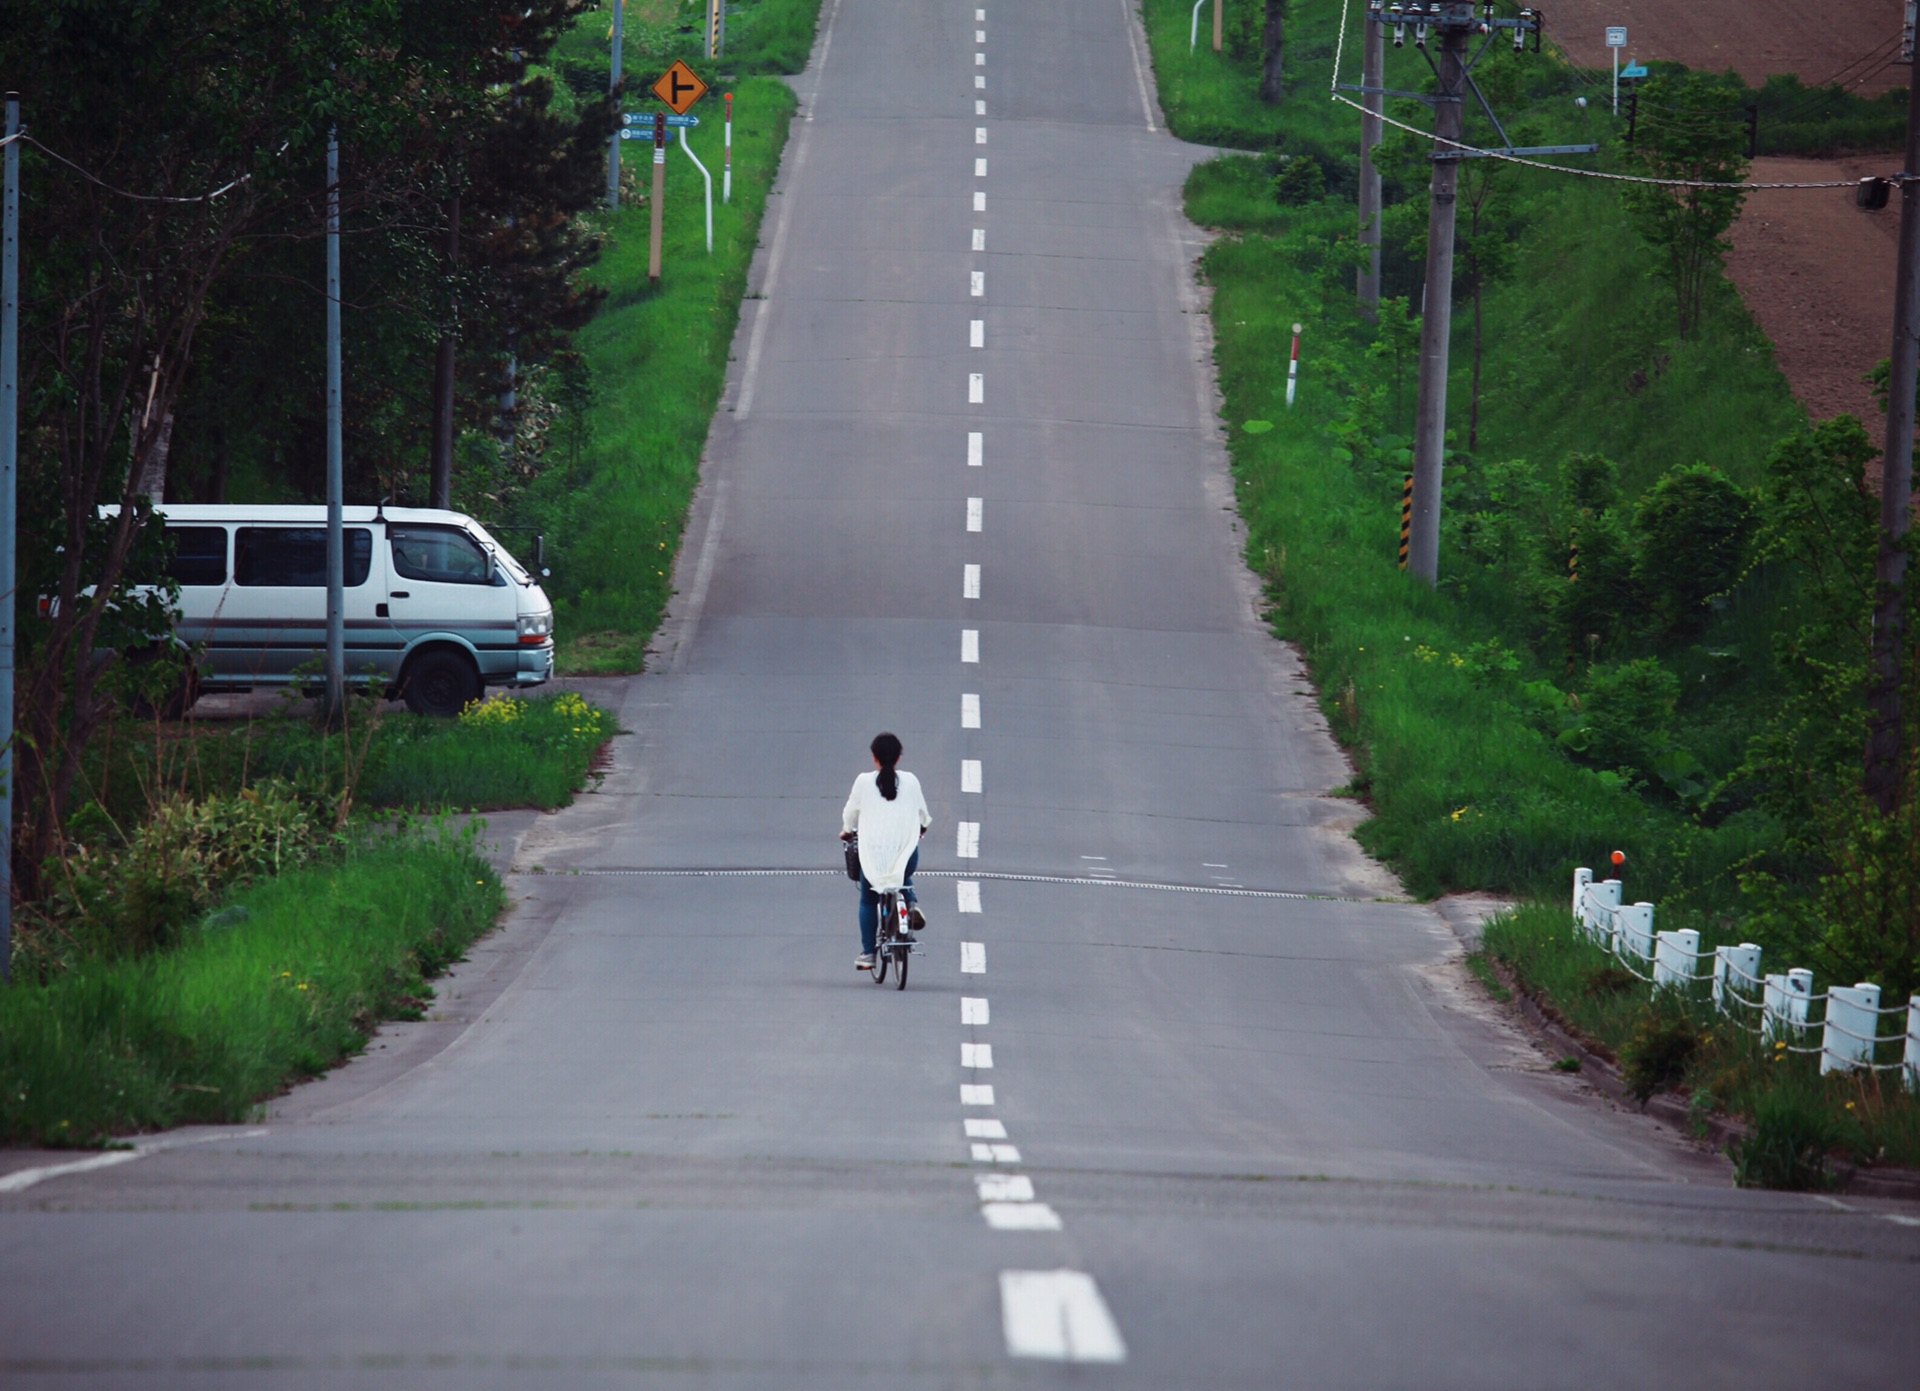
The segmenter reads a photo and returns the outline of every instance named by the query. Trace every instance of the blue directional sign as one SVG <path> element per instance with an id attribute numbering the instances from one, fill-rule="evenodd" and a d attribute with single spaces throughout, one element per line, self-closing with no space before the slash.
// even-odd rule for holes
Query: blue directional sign
<path id="1" fill-rule="evenodd" d="M 1649 74 L 1649 68 L 1644 64 L 1632 63 L 1622 69 L 1620 75 L 1624 79 L 1646 78 Z"/>
<path id="2" fill-rule="evenodd" d="M 655 116 L 647 114 L 625 113 L 622 117 L 623 124 L 629 126 L 642 126 L 649 130 L 653 127 Z M 690 115 L 676 115 L 670 114 L 666 116 L 667 127 L 699 127 L 701 118 Z"/>

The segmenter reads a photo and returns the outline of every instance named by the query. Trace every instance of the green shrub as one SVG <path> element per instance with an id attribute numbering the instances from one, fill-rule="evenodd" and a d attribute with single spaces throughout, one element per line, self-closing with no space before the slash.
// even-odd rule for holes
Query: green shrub
<path id="1" fill-rule="evenodd" d="M 1583 756 L 1598 767 L 1649 772 L 1670 743 L 1669 727 L 1679 692 L 1678 678 L 1657 660 L 1643 658 L 1619 665 L 1592 668 L 1583 702 L 1585 720 Z"/>
<path id="2" fill-rule="evenodd" d="M 1844 1129 L 1816 1088 L 1788 1081 L 1764 1091 L 1753 1108 L 1751 1136 L 1728 1145 L 1737 1186 L 1797 1190 L 1822 1189 L 1833 1184 L 1827 1157 L 1842 1141 Z"/>
<path id="3" fill-rule="evenodd" d="M 1273 180 L 1274 201 L 1284 206 L 1295 206 L 1317 202 L 1326 195 L 1327 183 L 1323 166 L 1314 156 L 1302 154 L 1285 158 Z"/>
<path id="4" fill-rule="evenodd" d="M 1678 1088 L 1701 1049 L 1701 1033 L 1692 1019 L 1683 1011 L 1656 1004 L 1645 1013 L 1620 1051 L 1623 1079 L 1630 1094 L 1643 1105 L 1657 1092 Z"/>
<path id="5" fill-rule="evenodd" d="M 1635 507 L 1634 518 L 1638 544 L 1634 573 L 1652 611 L 1668 633 L 1685 634 L 1697 629 L 1707 602 L 1733 588 L 1745 564 L 1753 505 L 1744 491 L 1717 470 L 1705 464 L 1691 464 L 1670 471 L 1649 488 Z"/>

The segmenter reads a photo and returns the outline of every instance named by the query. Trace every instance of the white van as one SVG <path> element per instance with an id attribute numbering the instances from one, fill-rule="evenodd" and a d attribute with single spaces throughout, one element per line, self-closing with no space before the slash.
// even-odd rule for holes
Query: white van
<path id="1" fill-rule="evenodd" d="M 493 685 L 536 686 L 550 679 L 554 665 L 553 608 L 537 580 L 476 522 L 459 513 L 434 509 L 352 507 L 344 508 L 345 668 L 349 680 L 362 685 L 376 678 L 417 713 L 451 717 Z M 167 505 L 158 510 L 173 542 L 169 572 L 181 589 L 175 640 L 196 653 L 194 676 L 198 692 L 240 690 L 310 678 L 326 649 L 326 509 L 322 506 Z"/>

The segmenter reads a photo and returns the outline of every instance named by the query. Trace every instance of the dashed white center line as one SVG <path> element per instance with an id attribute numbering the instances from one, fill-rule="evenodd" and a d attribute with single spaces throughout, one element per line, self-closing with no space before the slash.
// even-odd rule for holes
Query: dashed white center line
<path id="1" fill-rule="evenodd" d="M 978 157 L 975 161 L 974 177 L 985 177 L 987 174 L 987 160 L 983 157 Z"/>
<path id="2" fill-rule="evenodd" d="M 991 1202 L 982 1204 L 981 1212 L 989 1226 L 997 1230 L 1014 1231 L 1059 1231 L 1063 1229 L 1063 1222 L 1049 1205 L 1038 1202 Z"/>
<path id="3" fill-rule="evenodd" d="M 1005 1270 L 1000 1275 L 1003 1311 L 1003 1329 L 1010 1356 L 1054 1361 L 1120 1363 L 1126 1359 L 1126 1347 L 1092 1277 L 1082 1272 L 1061 1269 L 1048 1271 Z"/>
<path id="4" fill-rule="evenodd" d="M 983 499 L 978 497 L 969 497 L 967 501 L 966 514 L 966 530 L 971 533 L 980 533 L 983 525 Z"/>
<path id="5" fill-rule="evenodd" d="M 984 99 L 976 99 L 975 106 L 975 115 L 984 117 L 986 114 L 986 104 Z"/>
<path id="6" fill-rule="evenodd" d="M 976 599 L 980 598 L 981 568 L 979 564 L 970 563 L 965 565 L 963 573 L 963 597 L 969 599 Z"/>
<path id="7" fill-rule="evenodd" d="M 984 321 L 979 319 L 970 320 L 969 331 L 969 348 L 979 349 L 984 347 Z"/>
<path id="8" fill-rule="evenodd" d="M 962 1106 L 991 1106 L 995 1105 L 994 1090 L 992 1084 L 962 1084 L 960 1088 Z"/>
<path id="9" fill-rule="evenodd" d="M 986 17 L 986 12 L 983 8 L 975 10 L 975 19 L 977 23 L 984 22 Z"/>
<path id="10" fill-rule="evenodd" d="M 973 196 L 973 210 L 977 212 L 986 212 L 986 193 L 983 191 L 976 191 Z"/>
<path id="11" fill-rule="evenodd" d="M 979 660 L 979 631 L 972 629 L 963 629 L 961 636 L 961 661 L 965 664 L 977 664 Z"/>
<path id="12" fill-rule="evenodd" d="M 984 76 L 976 75 L 974 82 L 975 88 L 984 90 L 986 86 L 986 82 Z"/>
<path id="13" fill-rule="evenodd" d="M 984 296 L 985 273 L 981 271 L 972 271 L 970 275 L 970 294 L 974 297 L 980 297 Z"/>
<path id="14" fill-rule="evenodd" d="M 981 727 L 981 711 L 980 698 L 977 693 L 963 693 L 961 697 L 961 728 L 966 729 L 977 729 Z"/>
<path id="15" fill-rule="evenodd" d="M 976 52 L 975 57 L 975 66 L 979 67 L 983 67 L 985 63 L 985 56 L 984 52 Z"/>
<path id="16" fill-rule="evenodd" d="M 1008 1138 L 1004 1123 L 1000 1120 L 988 1118 L 967 1118 L 963 1123 L 965 1135 L 969 1139 L 994 1140 L 1004 1140 Z"/>
<path id="17" fill-rule="evenodd" d="M 971 1147 L 971 1157 L 977 1162 L 1006 1163 L 1021 1163 L 1021 1157 L 1017 1147 L 1010 1144 L 996 1143 L 974 1143 Z"/>
<path id="18" fill-rule="evenodd" d="M 982 792 L 982 769 L 980 760 L 967 759 L 962 761 L 961 770 L 961 789 L 963 793 L 972 793 L 977 794 Z"/>
<path id="19" fill-rule="evenodd" d="M 957 893 L 957 912 L 977 914 L 981 912 L 981 902 L 978 881 L 956 881 Z"/>
<path id="20" fill-rule="evenodd" d="M 962 997 L 962 1025 L 977 1026 L 986 1026 L 990 1021 L 989 1001 L 985 998 L 977 997 Z M 982 1136 L 982 1138 L 1004 1138 L 1004 1132 L 997 1136 Z M 989 1124 L 1001 1124 L 996 1121 Z"/>
<path id="21" fill-rule="evenodd" d="M 1030 1177 L 1023 1175 L 977 1174 L 975 1180 L 979 1200 L 983 1202 L 1029 1202 L 1034 1200 L 1035 1192 Z"/>
<path id="22" fill-rule="evenodd" d="M 985 1069 L 993 1069 L 992 1045 L 979 1043 L 961 1043 L 961 1065 L 966 1068 Z"/>
<path id="23" fill-rule="evenodd" d="M 986 250 L 985 243 L 986 234 L 984 228 L 973 228 L 971 239 L 971 249 L 978 252 Z"/>
<path id="24" fill-rule="evenodd" d="M 986 970 L 984 944 L 977 942 L 962 942 L 960 946 L 961 950 L 961 971 L 965 974 L 984 974 Z M 986 1101 L 978 1104 L 992 1104 L 990 1089 Z M 963 1104 L 968 1104 L 965 1100 L 963 1095 Z"/>
<path id="25" fill-rule="evenodd" d="M 988 135 L 987 128 L 983 127 L 977 127 L 975 131 L 975 141 L 976 145 L 982 145 L 986 144 Z"/>
<path id="26" fill-rule="evenodd" d="M 970 432 L 968 436 L 968 451 L 967 462 L 969 467 L 982 467 L 984 458 L 983 437 L 983 432 Z"/>
<path id="27" fill-rule="evenodd" d="M 1230 867 L 1226 864 L 1222 863 L 1203 862 L 1203 867 L 1208 868 L 1217 868 L 1224 869 Z"/>
<path id="28" fill-rule="evenodd" d="M 968 400 L 970 404 L 981 404 L 984 400 L 984 373 L 969 373 L 968 386 Z"/>
<path id="29" fill-rule="evenodd" d="M 979 847 L 980 824 L 976 822 L 963 822 L 957 823 L 957 836 L 956 857 L 961 858 L 979 858 Z"/>
<path id="30" fill-rule="evenodd" d="M 985 41 L 985 35 L 984 30 L 976 30 L 975 35 L 975 42 L 982 45 Z"/>

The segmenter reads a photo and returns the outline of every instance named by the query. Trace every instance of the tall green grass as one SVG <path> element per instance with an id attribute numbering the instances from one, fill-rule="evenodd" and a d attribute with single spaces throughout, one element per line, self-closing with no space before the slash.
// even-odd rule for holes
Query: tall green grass
<path id="1" fill-rule="evenodd" d="M 136 957 L 84 961 L 46 985 L 19 984 L 0 992 L 0 1140 L 53 1145 L 95 1145 L 114 1135 L 186 1123 L 243 1121 L 255 1104 L 291 1082 L 317 1074 L 359 1049 L 379 1019 L 417 1015 L 432 993 L 428 983 L 486 930 L 506 903 L 500 882 L 467 841 L 417 836 L 375 842 L 335 864 L 298 870 L 248 888 L 198 926 L 173 950 Z"/>

